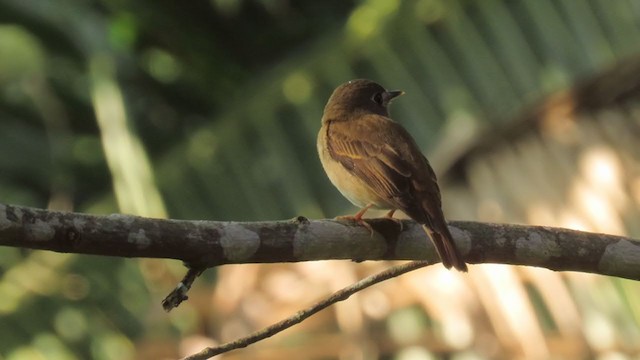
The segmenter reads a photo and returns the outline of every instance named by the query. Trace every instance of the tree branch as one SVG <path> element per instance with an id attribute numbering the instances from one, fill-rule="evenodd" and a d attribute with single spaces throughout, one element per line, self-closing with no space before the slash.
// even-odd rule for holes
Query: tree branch
<path id="1" fill-rule="evenodd" d="M 365 228 L 354 223 L 334 220 L 308 220 L 302 217 L 284 221 L 262 222 L 229 222 L 152 219 L 118 214 L 105 216 L 60 212 L 0 204 L 0 245 L 71 253 L 129 257 L 169 258 L 182 260 L 192 268 L 201 269 L 222 264 L 290 262 L 333 259 L 372 260 L 416 260 L 437 261 L 437 254 L 420 227 L 412 221 L 403 221 L 402 231 L 396 222 L 383 219 L 367 220 L 375 231 L 373 235 Z M 543 267 L 553 270 L 568 270 L 601 274 L 640 280 L 640 242 L 624 237 L 547 227 L 455 221 L 449 223 L 454 238 L 469 263 L 497 263 Z"/>
<path id="2" fill-rule="evenodd" d="M 365 279 L 336 293 L 291 317 L 242 339 L 213 348 L 208 348 L 188 358 L 193 359 L 205 358 L 254 343 L 300 322 L 310 316 L 368 286 L 437 261 L 437 253 L 419 225 L 411 221 L 403 221 L 402 226 L 387 219 L 367 219 L 375 233 L 354 223 L 332 220 L 307 220 L 304 216 L 285 221 L 261 222 L 229 222 L 152 219 L 118 214 L 105 216 L 60 212 L 0 204 L 0 245 L 71 253 L 129 257 L 170 258 L 184 261 L 190 269 L 181 282 L 162 304 L 168 311 L 187 298 L 186 293 L 195 279 L 205 268 L 223 264 L 288 262 L 335 259 L 370 260 L 423 260 L 395 267 Z M 601 274 L 640 280 L 640 242 L 625 237 L 576 231 L 561 228 L 454 221 L 449 223 L 450 229 L 468 263 L 498 263 L 542 267 L 554 270 L 568 270 Z"/>
<path id="3" fill-rule="evenodd" d="M 357 292 L 376 284 L 389 279 L 431 264 L 426 261 L 414 261 L 405 264 L 394 266 L 388 269 L 367 277 L 353 284 L 339 290 L 324 299 L 305 309 L 285 319 L 253 333 L 246 337 L 242 338 L 214 347 L 208 347 L 197 353 L 184 358 L 183 360 L 199 360 L 208 359 L 214 356 L 237 349 L 246 347 L 259 341 L 265 339 L 285 330 L 301 322 L 320 311 L 340 301 L 344 301 Z"/>

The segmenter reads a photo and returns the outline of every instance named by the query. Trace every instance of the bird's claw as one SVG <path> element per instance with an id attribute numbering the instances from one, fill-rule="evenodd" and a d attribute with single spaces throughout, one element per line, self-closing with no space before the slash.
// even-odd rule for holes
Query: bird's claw
<path id="1" fill-rule="evenodd" d="M 336 220 L 351 221 L 356 222 L 357 224 L 362 226 L 366 228 L 370 231 L 370 236 L 373 237 L 374 231 L 373 227 L 368 223 L 363 218 L 356 215 L 357 216 L 339 216 L 335 218 Z"/>

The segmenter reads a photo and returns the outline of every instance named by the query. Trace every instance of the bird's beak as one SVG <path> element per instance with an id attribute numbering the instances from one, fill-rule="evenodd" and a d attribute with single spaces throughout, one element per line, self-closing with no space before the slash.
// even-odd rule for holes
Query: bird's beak
<path id="1" fill-rule="evenodd" d="M 394 90 L 392 91 L 385 91 L 383 94 L 384 105 L 385 104 L 392 102 L 390 101 L 397 97 L 404 94 L 406 92 L 399 90 Z"/>

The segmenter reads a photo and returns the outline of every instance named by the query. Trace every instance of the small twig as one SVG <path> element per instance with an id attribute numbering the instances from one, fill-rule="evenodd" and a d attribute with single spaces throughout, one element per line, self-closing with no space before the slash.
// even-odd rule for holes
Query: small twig
<path id="1" fill-rule="evenodd" d="M 189 267 L 187 273 L 181 281 L 171 293 L 162 301 L 162 305 L 165 311 L 169 312 L 174 308 L 178 306 L 181 302 L 188 299 L 187 293 L 190 288 L 195 280 L 204 270 L 200 268 Z"/>
<path id="2" fill-rule="evenodd" d="M 208 359 L 214 356 L 247 346 L 272 336 L 286 329 L 303 321 L 309 317 L 335 303 L 345 300 L 355 293 L 373 285 L 419 268 L 425 267 L 432 264 L 426 261 L 415 261 L 404 264 L 395 266 L 373 275 L 367 277 L 355 283 L 337 291 L 328 297 L 305 309 L 298 312 L 292 316 L 243 338 L 238 339 L 221 345 L 216 347 L 208 347 L 197 353 L 184 358 L 182 360 L 199 360 Z"/>

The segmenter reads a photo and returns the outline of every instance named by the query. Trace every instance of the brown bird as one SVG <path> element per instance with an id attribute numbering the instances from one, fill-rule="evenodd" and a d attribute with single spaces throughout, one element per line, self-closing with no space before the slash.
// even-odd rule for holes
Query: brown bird
<path id="1" fill-rule="evenodd" d="M 448 229 L 441 207 L 441 197 L 435 173 L 410 134 L 398 123 L 390 119 L 387 107 L 393 98 L 405 93 L 401 91 L 387 91 L 380 85 L 370 80 L 358 79 L 340 85 L 332 94 L 325 107 L 317 143 L 320 160 L 330 180 L 349 201 L 362 209 L 351 218 L 370 228 L 361 218 L 369 208 L 389 209 L 388 217 L 392 217 L 395 210 L 400 210 L 422 225 L 427 234 L 434 244 L 444 266 L 449 269 L 453 266 L 460 271 L 467 271 L 467 267 Z"/>

